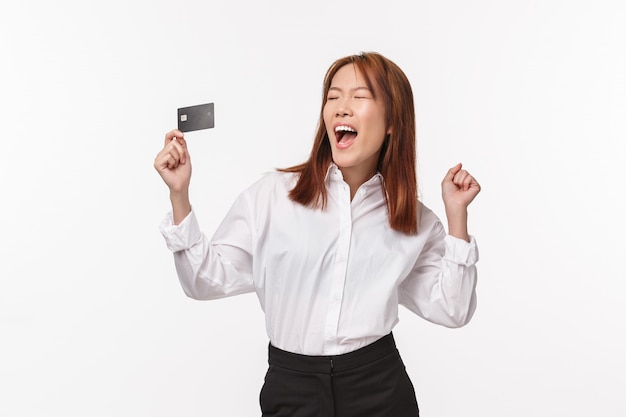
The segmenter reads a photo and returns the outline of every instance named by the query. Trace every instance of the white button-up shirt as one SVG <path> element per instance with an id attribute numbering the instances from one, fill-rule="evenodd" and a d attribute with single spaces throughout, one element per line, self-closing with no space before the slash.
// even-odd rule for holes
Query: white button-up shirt
<path id="1" fill-rule="evenodd" d="M 361 186 L 351 202 L 349 187 L 336 166 L 332 163 L 326 178 L 328 194 L 327 207 L 323 210 L 306 207 L 289 199 L 288 194 L 295 184 L 298 174 L 275 172 L 267 174 L 240 195 L 211 239 L 202 233 L 193 210 L 179 225 L 173 225 L 170 213 L 161 225 L 161 231 L 174 255 L 178 276 L 186 295 L 198 299 L 214 299 L 255 291 L 265 313 L 267 334 L 272 345 L 287 351 L 310 355 L 336 355 L 349 352 L 370 344 L 391 331 L 398 321 L 398 304 L 402 305 L 429 321 L 449 327 L 459 327 L 470 321 L 476 306 L 476 266 L 478 252 L 474 237 L 469 242 L 449 236 L 435 214 L 420 203 L 418 234 L 410 236 L 391 229 L 379 173 Z"/>

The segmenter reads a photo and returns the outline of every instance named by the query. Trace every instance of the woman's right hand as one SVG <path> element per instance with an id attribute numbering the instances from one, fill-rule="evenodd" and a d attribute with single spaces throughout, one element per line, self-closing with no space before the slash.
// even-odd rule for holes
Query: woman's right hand
<path id="1" fill-rule="evenodd" d="M 170 198 L 173 210 L 174 223 L 179 224 L 191 210 L 188 194 L 191 175 L 191 163 L 184 135 L 180 130 L 172 130 L 166 134 L 165 139 L 164 147 L 157 155 L 154 162 L 154 166 L 170 190 Z"/>
<path id="2" fill-rule="evenodd" d="M 164 147 L 157 155 L 153 165 L 171 191 L 169 192 L 178 193 L 188 190 L 191 176 L 191 163 L 184 135 L 180 130 L 172 130 L 166 134 L 165 139 Z"/>

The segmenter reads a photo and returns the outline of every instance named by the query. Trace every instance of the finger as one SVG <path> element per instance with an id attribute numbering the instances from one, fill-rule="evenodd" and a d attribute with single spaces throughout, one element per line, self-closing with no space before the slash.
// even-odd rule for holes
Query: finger
<path id="1" fill-rule="evenodd" d="M 158 155 L 168 168 L 172 169 L 176 168 L 179 164 L 183 163 L 185 153 L 185 149 L 181 144 L 177 143 L 177 139 L 174 138 Z"/>
<path id="2" fill-rule="evenodd" d="M 176 147 L 171 147 L 168 153 L 174 160 L 175 167 L 179 165 L 181 162 L 181 155 L 179 151 Z"/>
<path id="3" fill-rule="evenodd" d="M 166 146 L 166 148 L 164 148 L 156 155 L 155 160 L 155 166 L 161 166 L 167 158 L 169 154 L 169 150 Z"/>
<path id="4" fill-rule="evenodd" d="M 167 169 L 172 170 L 176 169 L 179 164 L 179 162 L 171 153 L 166 156 Z"/>
<path id="5" fill-rule="evenodd" d="M 184 141 L 184 133 L 177 129 L 174 129 L 166 134 L 165 137 L 165 146 L 169 143 L 174 139 L 183 139 Z"/>
<path id="6" fill-rule="evenodd" d="M 162 171 L 175 168 L 176 164 L 175 158 L 168 152 L 162 152 L 156 158 L 154 166 L 158 171 Z"/>
<path id="7" fill-rule="evenodd" d="M 179 159 L 182 164 L 186 163 L 188 153 L 187 152 L 184 139 L 181 139 L 175 138 L 169 143 L 168 147 L 176 152 Z"/>
<path id="8" fill-rule="evenodd" d="M 174 138 L 166 147 L 165 149 L 172 154 L 181 155 L 184 153 L 184 149 L 181 144 L 180 144 L 176 138 Z"/>
<path id="9" fill-rule="evenodd" d="M 466 178 L 463 181 L 461 188 L 464 191 L 474 191 L 475 195 L 479 193 L 481 188 L 479 183 L 476 180 L 471 174 L 468 174 Z"/>
<path id="10" fill-rule="evenodd" d="M 462 186 L 466 178 L 469 174 L 466 170 L 459 170 L 455 175 L 453 179 L 453 183 L 459 187 L 463 187 Z"/>
<path id="11" fill-rule="evenodd" d="M 463 179 L 462 189 L 465 191 L 469 190 L 472 184 L 473 181 L 474 183 L 474 180 L 472 176 L 468 174 L 464 180 Z"/>
<path id="12" fill-rule="evenodd" d="M 185 140 L 184 137 L 175 137 L 172 141 L 171 143 L 175 144 L 181 155 L 181 163 L 186 163 L 189 158 L 189 154 L 187 145 Z"/>
<path id="13" fill-rule="evenodd" d="M 445 177 L 444 176 L 444 181 L 453 181 L 454 178 L 457 173 L 458 173 L 460 169 L 461 171 L 462 165 L 460 162 L 453 167 L 448 170 Z"/>
<path id="14" fill-rule="evenodd" d="M 478 193 L 481 191 L 481 187 L 479 183 L 478 183 L 474 177 L 472 177 L 472 183 L 470 184 L 470 188 L 472 188 L 476 189 L 476 193 Z"/>

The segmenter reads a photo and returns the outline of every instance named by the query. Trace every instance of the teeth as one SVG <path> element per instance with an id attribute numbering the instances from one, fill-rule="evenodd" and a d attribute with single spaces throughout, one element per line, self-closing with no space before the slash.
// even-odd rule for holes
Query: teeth
<path id="1" fill-rule="evenodd" d="M 336 132 L 341 131 L 351 132 L 355 132 L 357 131 L 348 126 L 340 125 L 341 126 L 337 126 L 335 129 Z"/>

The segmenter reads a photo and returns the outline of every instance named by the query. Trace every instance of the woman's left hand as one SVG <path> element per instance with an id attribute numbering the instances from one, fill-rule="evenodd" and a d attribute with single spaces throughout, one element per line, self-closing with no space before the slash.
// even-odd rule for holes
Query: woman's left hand
<path id="1" fill-rule="evenodd" d="M 480 191 L 481 187 L 472 175 L 462 168 L 462 164 L 460 163 L 448 170 L 442 182 L 442 196 L 446 210 L 466 210 L 469 205 Z"/>

